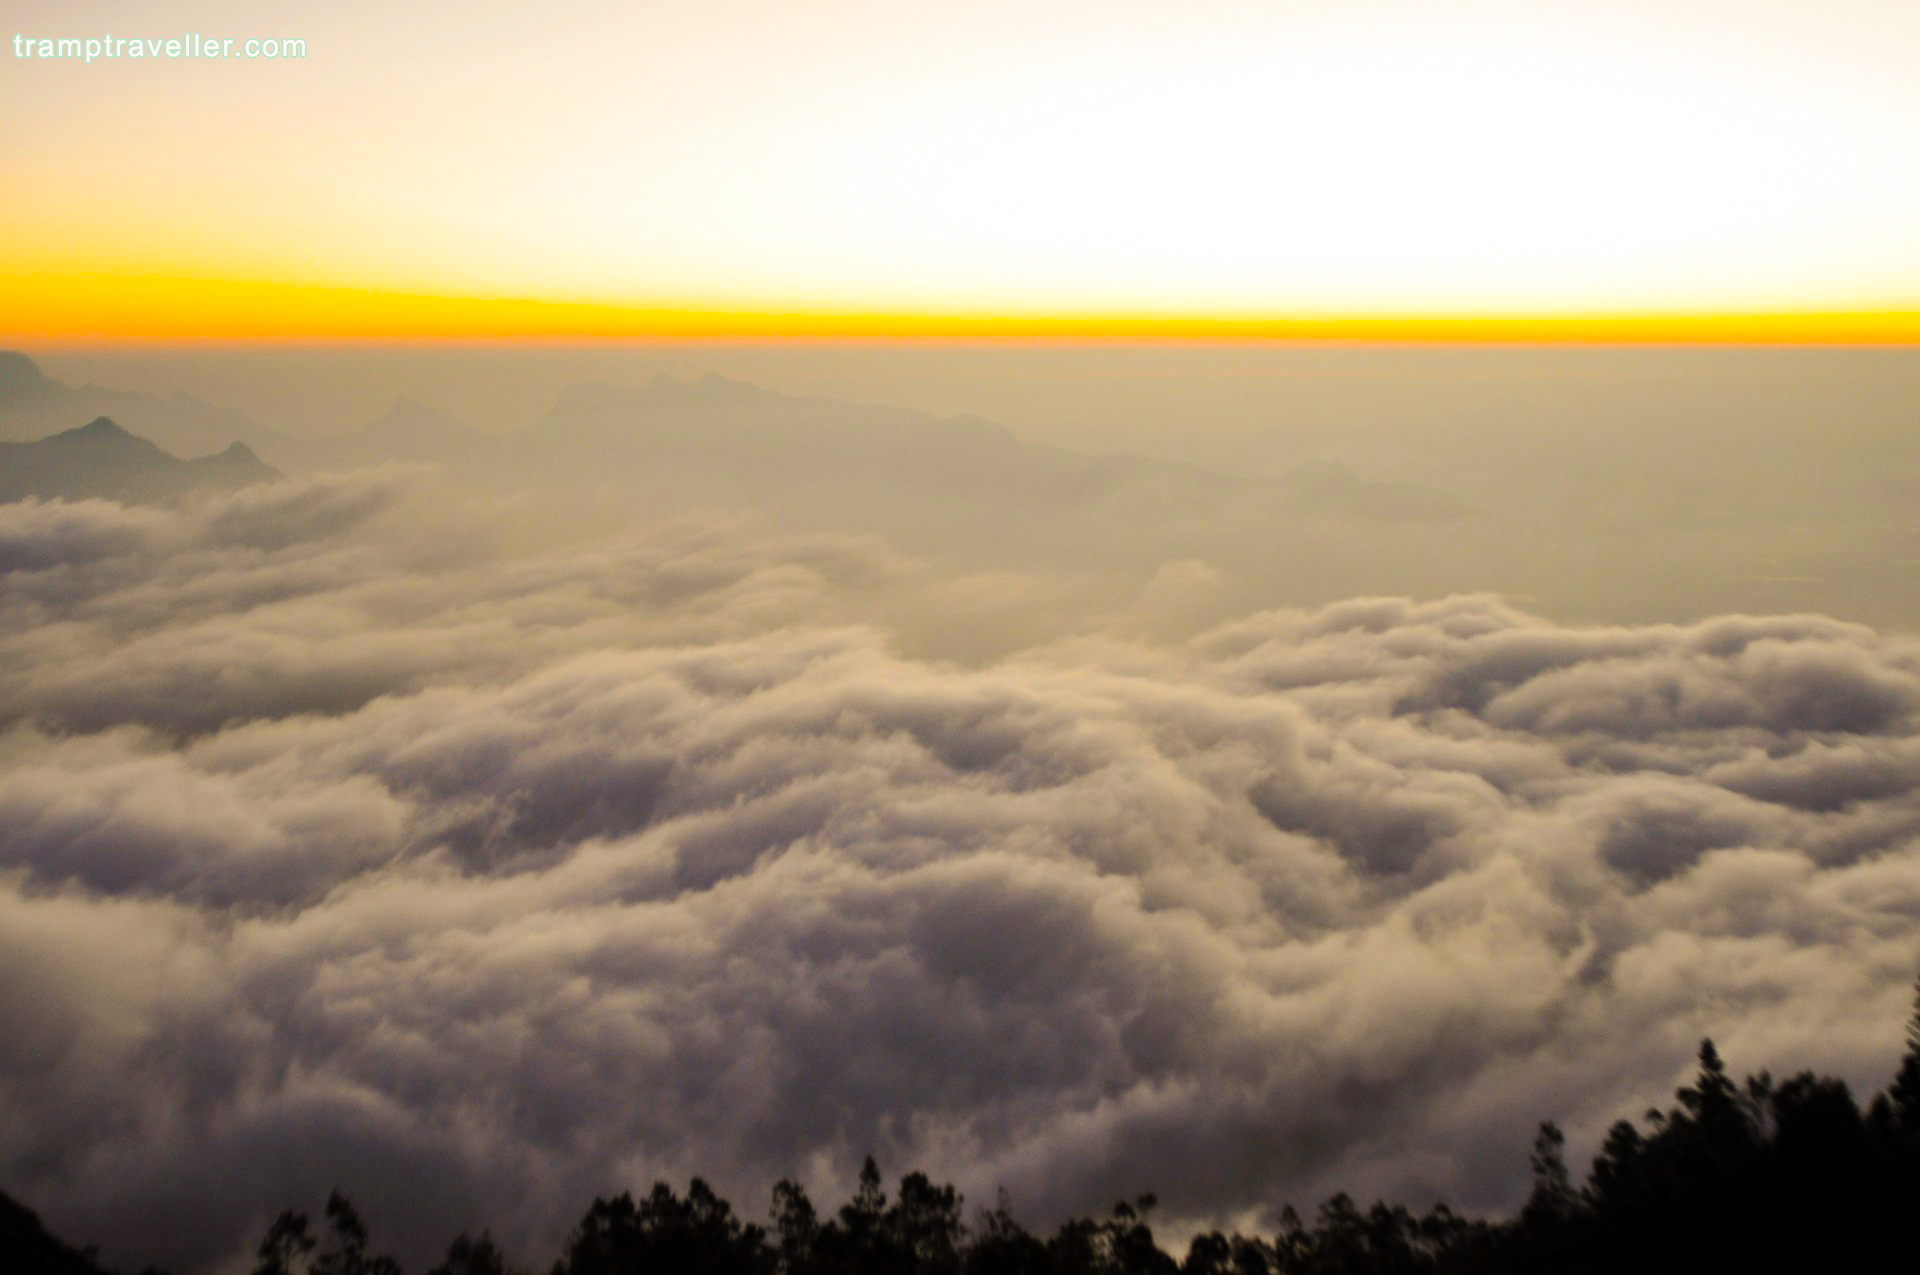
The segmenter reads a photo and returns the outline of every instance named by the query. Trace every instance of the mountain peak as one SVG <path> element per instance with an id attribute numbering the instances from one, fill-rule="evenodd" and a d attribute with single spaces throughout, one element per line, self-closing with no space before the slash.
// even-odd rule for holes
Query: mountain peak
<path id="1" fill-rule="evenodd" d="M 101 415 L 86 425 L 28 443 L 0 443 L 0 502 L 35 496 L 45 499 L 83 499 L 97 497 L 130 502 L 165 501 L 204 487 L 233 488 L 280 477 L 279 472 L 261 462 L 247 446 L 237 441 L 219 454 L 183 462 L 146 439 L 125 430 L 109 418 Z"/>
<path id="2" fill-rule="evenodd" d="M 36 443 L 23 445 L 43 449 L 47 454 L 69 457 L 70 463 L 96 467 L 102 466 L 120 471 L 178 464 L 177 459 L 150 441 L 123 428 L 106 416 L 98 416 L 86 425 L 50 435 Z"/>
<path id="3" fill-rule="evenodd" d="M 243 486 L 256 482 L 272 481 L 284 476 L 280 472 L 262 462 L 246 444 L 236 441 L 219 453 L 184 462 L 180 467 L 179 476 L 184 485 L 206 485 L 230 488 Z"/>
<path id="4" fill-rule="evenodd" d="M 0 402 L 46 399 L 57 396 L 65 387 L 44 375 L 31 357 L 18 351 L 0 351 Z"/>
<path id="5" fill-rule="evenodd" d="M 108 456 L 170 456 L 150 441 L 125 429 L 108 417 L 100 416 L 83 426 L 59 432 L 42 440 L 44 444 L 67 449 L 79 448 L 90 454 Z"/>
<path id="6" fill-rule="evenodd" d="M 66 432 L 71 435 L 90 438 L 135 438 L 132 434 L 106 416 L 99 416 L 86 425 Z"/>

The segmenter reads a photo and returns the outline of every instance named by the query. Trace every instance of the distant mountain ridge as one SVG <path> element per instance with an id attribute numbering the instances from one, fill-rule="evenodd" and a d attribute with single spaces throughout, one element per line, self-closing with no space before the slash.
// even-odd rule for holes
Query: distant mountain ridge
<path id="1" fill-rule="evenodd" d="M 497 440 L 448 414 L 402 396 L 380 418 L 344 433 L 311 439 L 286 440 L 275 458 L 291 467 L 312 470 L 368 468 L 392 461 L 458 466 L 493 448 Z"/>
<path id="2" fill-rule="evenodd" d="M 1396 522 L 1452 519 L 1472 512 L 1471 505 L 1450 493 L 1414 483 L 1371 483 L 1337 462 L 1316 463 L 1277 478 L 1230 475 L 1195 465 L 1122 453 L 1089 453 L 1022 439 L 1004 426 L 972 416 L 939 417 L 910 409 L 786 395 L 749 383 L 712 374 L 690 382 L 661 376 L 641 387 L 590 381 L 569 386 L 543 420 L 501 440 L 500 456 L 523 473 L 563 474 L 570 456 L 589 454 L 620 465 L 665 467 L 698 476 L 765 477 L 776 488 L 806 481 L 836 491 L 869 486 L 892 493 L 921 489 L 934 499 L 984 502 L 1002 514 L 1017 508 L 1053 512 L 1115 500 L 1204 520 L 1230 506 L 1303 516 Z"/>
<path id="3" fill-rule="evenodd" d="M 114 390 L 94 385 L 71 387 L 45 375 L 30 357 L 17 351 L 0 351 L 0 439 L 22 442 L 35 440 L 105 416 L 176 456 L 198 456 L 216 452 L 238 441 L 255 454 L 285 464 L 300 441 L 263 425 L 230 408 L 218 406 L 180 392 L 165 396 L 139 391 Z"/>
<path id="4" fill-rule="evenodd" d="M 1102 519 L 1129 535 L 1169 519 L 1200 534 L 1231 516 L 1245 531 L 1270 518 L 1416 523 L 1460 518 L 1473 508 L 1450 492 L 1416 483 L 1373 483 L 1334 461 L 1315 463 L 1276 478 L 1226 474 L 1195 465 L 1122 453 L 1090 453 L 1022 439 L 1006 427 L 969 415 L 943 417 L 906 408 L 791 395 L 716 374 L 684 380 L 662 375 L 637 386 L 590 380 L 565 387 L 547 414 L 508 434 L 487 434 L 435 409 L 402 397 L 378 420 L 334 436 L 295 439 L 197 399 L 65 386 L 47 376 L 24 354 L 0 351 L 0 433 L 17 435 L 25 423 L 66 420 L 82 405 L 112 401 L 136 414 L 136 434 L 177 455 L 216 449 L 238 438 L 250 454 L 295 471 L 366 468 L 394 461 L 440 465 L 456 476 L 494 486 L 543 489 L 562 496 L 628 486 L 651 506 L 783 510 L 811 523 L 886 529 L 902 516 L 944 536 L 989 523 L 1009 537 L 1046 533 L 1064 518 L 1079 520 L 1082 537 Z"/>
<path id="5" fill-rule="evenodd" d="M 0 443 L 0 501 L 14 501 L 30 497 L 75 499 L 104 498 L 134 502 L 168 500 L 197 490 L 230 490 L 283 477 L 280 472 L 265 464 L 243 443 L 236 442 L 216 454 L 184 460 L 125 430 L 104 416 L 87 425 L 26 443 Z"/>
<path id="6" fill-rule="evenodd" d="M 27 405 L 53 401 L 70 392 L 65 386 L 45 376 L 29 356 L 15 351 L 0 351 L 0 405 Z"/>

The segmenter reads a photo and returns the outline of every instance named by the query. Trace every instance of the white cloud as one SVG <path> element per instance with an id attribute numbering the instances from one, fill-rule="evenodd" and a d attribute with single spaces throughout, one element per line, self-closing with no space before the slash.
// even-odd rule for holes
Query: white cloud
<path id="1" fill-rule="evenodd" d="M 775 1177 L 800 1173 L 834 1199 L 861 1155 L 954 1178 L 977 1200 L 1002 1183 L 1034 1222 L 1154 1188 L 1177 1218 L 1225 1218 L 1342 1188 L 1485 1207 L 1515 1202 L 1531 1124 L 1555 1116 L 1583 1138 L 1663 1097 L 1706 1032 L 1740 1065 L 1828 1068 L 1868 1086 L 1889 1069 L 1920 932 L 1920 653 L 1910 644 L 1813 616 L 1632 628 L 1567 628 L 1482 597 L 1367 601 L 1248 617 L 1183 643 L 1099 634 L 968 665 L 910 655 L 865 613 L 965 625 L 966 582 L 865 540 L 755 537 L 685 524 L 650 539 L 427 569 L 362 521 L 391 504 L 343 486 L 313 497 L 264 494 L 152 520 L 111 506 L 0 508 L 25 586 L 124 564 L 1 613 L 0 930 L 0 1096 L 0 1177 L 68 1234 L 191 1271 L 242 1252 L 268 1214 L 340 1186 L 410 1255 L 484 1223 L 541 1261 L 594 1192 L 701 1172 L 752 1214 Z M 1185 567 L 1154 587 L 1207 582 Z"/>

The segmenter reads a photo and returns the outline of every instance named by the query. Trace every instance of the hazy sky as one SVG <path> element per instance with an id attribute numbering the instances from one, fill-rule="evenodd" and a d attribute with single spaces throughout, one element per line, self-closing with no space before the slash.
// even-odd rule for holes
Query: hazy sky
<path id="1" fill-rule="evenodd" d="M 1600 3 L 1225 2 L 883 3 L 859 0 L 598 3 L 260 4 L 24 0 L 3 37 L 208 35 L 305 39 L 302 61 L 47 61 L 6 54 L 0 172 L 17 197 L 0 206 L 1 263 L 17 305 L 101 309 L 116 290 L 147 288 L 145 306 L 179 316 L 214 303 L 154 279 L 292 281 L 426 292 L 696 307 L 1041 313 L 1104 311 L 1271 315 L 1907 308 L 1920 298 L 1920 167 L 1920 9 L 1905 0 L 1618 0 Z M 71 275 L 113 275 L 82 304 Z"/>

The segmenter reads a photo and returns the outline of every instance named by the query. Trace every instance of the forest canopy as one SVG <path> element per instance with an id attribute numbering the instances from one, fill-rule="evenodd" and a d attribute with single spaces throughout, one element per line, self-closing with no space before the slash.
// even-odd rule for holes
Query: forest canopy
<path id="1" fill-rule="evenodd" d="M 522 1266 L 485 1231 L 458 1235 L 428 1275 L 1369 1275 L 1433 1275 L 1891 1268 L 1920 1259 L 1920 1218 L 1908 1207 L 1920 1192 L 1920 993 L 1918 988 L 1904 1055 L 1889 1087 L 1861 1106 L 1843 1081 L 1806 1071 L 1780 1080 L 1763 1071 L 1735 1082 L 1711 1039 L 1701 1042 L 1695 1079 L 1677 1091 L 1675 1104 L 1614 1125 L 1580 1185 L 1565 1160 L 1565 1136 L 1553 1122 L 1541 1124 L 1531 1150 L 1533 1186 L 1525 1205 L 1512 1218 L 1471 1219 L 1438 1202 L 1422 1214 L 1384 1201 L 1364 1208 L 1343 1192 L 1322 1202 L 1310 1220 L 1286 1205 L 1273 1235 L 1199 1233 L 1179 1259 L 1152 1231 L 1153 1193 L 1116 1203 L 1108 1217 L 1075 1217 L 1044 1238 L 1019 1223 L 1006 1193 L 968 1217 L 957 1189 L 909 1171 L 889 1196 L 874 1158 L 867 1157 L 851 1199 L 824 1213 L 795 1180 L 777 1183 L 766 1223 L 749 1222 L 696 1176 L 682 1195 L 668 1183 L 593 1201 L 547 1271 Z M 404 1275 L 399 1261 L 378 1252 L 354 1204 L 336 1191 L 327 1199 L 320 1225 L 296 1209 L 280 1213 L 259 1243 L 252 1275 Z M 51 1237 L 28 1210 L 0 1195 L 0 1251 L 17 1275 L 100 1275 L 94 1256 Z"/>

